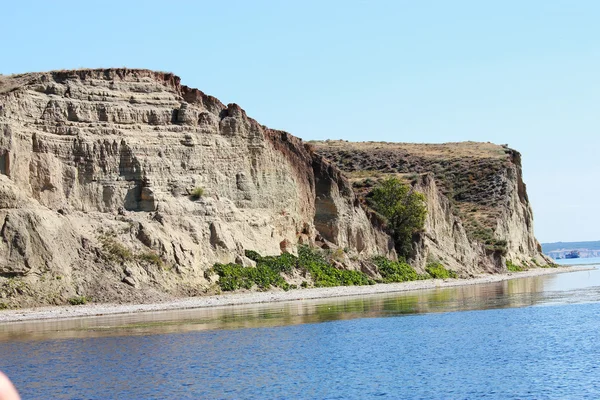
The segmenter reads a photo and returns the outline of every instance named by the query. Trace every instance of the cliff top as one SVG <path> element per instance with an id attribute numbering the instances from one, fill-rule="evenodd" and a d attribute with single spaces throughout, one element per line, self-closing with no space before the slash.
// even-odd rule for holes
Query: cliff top
<path id="1" fill-rule="evenodd" d="M 116 80 L 140 80 L 144 78 L 150 78 L 171 87 L 176 88 L 180 87 L 180 78 L 172 73 L 142 69 L 116 68 L 100 68 L 98 69 L 58 70 L 43 72 L 36 72 L 8 75 L 0 75 L 0 94 L 6 93 L 20 88 L 26 86 L 46 81 L 49 79 L 56 81 L 64 81 L 68 79 L 77 79 L 84 80 L 89 79 Z"/>
<path id="2" fill-rule="evenodd" d="M 319 149 L 328 149 L 334 151 L 358 151 L 379 152 L 392 151 L 396 154 L 418 155 L 425 158 L 438 160 L 474 158 L 481 159 L 507 159 L 507 155 L 510 151 L 506 145 L 499 145 L 488 142 L 455 142 L 436 144 L 412 143 L 390 142 L 377 142 L 373 141 L 361 142 L 351 142 L 343 140 L 328 140 L 324 141 L 308 141 Z"/>

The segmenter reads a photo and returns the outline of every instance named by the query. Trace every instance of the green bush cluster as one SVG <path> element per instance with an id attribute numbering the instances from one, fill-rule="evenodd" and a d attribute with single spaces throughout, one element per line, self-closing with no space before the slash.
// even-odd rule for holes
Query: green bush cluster
<path id="1" fill-rule="evenodd" d="M 439 262 L 434 262 L 432 263 L 428 263 L 425 269 L 430 276 L 435 279 L 440 279 L 457 278 L 458 276 L 454 271 L 448 270 Z"/>
<path id="2" fill-rule="evenodd" d="M 520 266 L 513 263 L 512 261 L 508 260 L 507 259 L 506 264 L 507 270 L 511 272 L 517 272 L 524 271 L 524 269 Z"/>
<path id="3" fill-rule="evenodd" d="M 240 289 L 250 289 L 255 285 L 262 290 L 266 290 L 272 287 L 280 287 L 285 290 L 289 289 L 289 285 L 278 272 L 266 265 L 259 265 L 255 268 L 249 267 L 244 267 L 238 264 L 232 263 L 228 264 L 215 264 L 212 269 L 219 277 L 219 285 L 223 291 L 234 291 Z"/>
<path id="4" fill-rule="evenodd" d="M 204 195 L 204 189 L 201 187 L 195 187 L 191 192 L 190 196 L 191 196 L 192 199 L 196 200 L 200 198 Z"/>
<path id="5" fill-rule="evenodd" d="M 339 270 L 331 265 L 318 251 L 307 246 L 300 246 L 298 257 L 288 253 L 277 256 L 262 256 L 257 252 L 249 250 L 244 251 L 246 256 L 257 263 L 256 267 L 244 267 L 238 264 L 216 264 L 208 271 L 216 273 L 219 277 L 218 283 L 222 291 L 232 291 L 240 289 L 250 289 L 255 286 L 262 290 L 266 290 L 272 287 L 278 287 L 287 290 L 294 287 L 286 282 L 281 273 L 290 274 L 297 270 L 306 276 L 310 274 L 315 287 L 349 286 L 354 285 L 367 285 L 376 283 L 361 271 Z M 309 286 L 308 281 L 303 281 L 300 287 L 305 288 Z"/>
<path id="6" fill-rule="evenodd" d="M 314 285 L 316 287 L 349 286 L 375 284 L 374 280 L 370 279 L 367 275 L 360 271 L 342 270 L 336 268 L 326 261 L 324 257 L 317 251 L 307 246 L 303 246 L 299 248 L 298 266 L 300 269 L 309 273 L 313 279 Z"/>
<path id="7" fill-rule="evenodd" d="M 381 256 L 379 256 L 372 259 L 377 267 L 382 278 L 382 282 L 385 283 L 401 282 L 418 280 L 427 278 L 426 276 L 420 275 L 415 271 L 415 269 L 403 260 L 393 261 Z"/>
<path id="8" fill-rule="evenodd" d="M 121 263 L 133 260 L 133 254 L 130 249 L 115 240 L 115 238 L 110 236 L 101 236 L 100 239 L 104 253 L 104 257 L 109 261 L 117 262 Z"/>
<path id="9" fill-rule="evenodd" d="M 149 251 L 137 255 L 136 257 L 139 261 L 154 265 L 158 267 L 163 267 L 164 263 L 162 259 L 157 253 L 150 251 Z"/>
<path id="10" fill-rule="evenodd" d="M 288 273 L 286 274 L 292 273 L 297 264 L 297 259 L 293 254 L 285 253 L 279 256 L 267 256 L 263 257 L 255 251 L 246 250 L 245 253 L 246 256 L 257 263 L 257 266 L 265 266 L 278 272 Z"/>
<path id="11" fill-rule="evenodd" d="M 81 305 L 86 304 L 86 303 L 91 300 L 88 297 L 84 296 L 74 296 L 76 297 L 72 297 L 67 300 L 69 304 L 74 305 Z"/>
<path id="12" fill-rule="evenodd" d="M 245 250 L 245 256 L 256 262 L 256 267 L 245 267 L 236 263 L 224 264 L 216 264 L 209 270 L 207 274 L 216 273 L 219 277 L 218 283 L 222 291 L 234 291 L 240 289 L 250 290 L 255 286 L 261 290 L 266 290 L 272 287 L 278 287 L 286 290 L 298 288 L 297 286 L 288 284 L 283 277 L 281 273 L 290 274 L 297 272 L 306 277 L 310 275 L 313 287 L 354 286 L 375 284 L 376 282 L 363 272 L 350 270 L 338 269 L 324 256 L 322 251 L 305 246 L 300 246 L 297 257 L 287 253 L 277 256 L 262 256 L 255 251 Z M 456 273 L 446 269 L 439 263 L 432 263 L 427 266 L 427 274 L 418 274 L 415 269 L 402 259 L 398 261 L 392 261 L 380 256 L 372 259 L 382 277 L 378 282 L 385 283 L 401 282 L 435 278 L 457 278 Z M 310 286 L 309 282 L 305 280 L 299 285 L 302 289 Z"/>

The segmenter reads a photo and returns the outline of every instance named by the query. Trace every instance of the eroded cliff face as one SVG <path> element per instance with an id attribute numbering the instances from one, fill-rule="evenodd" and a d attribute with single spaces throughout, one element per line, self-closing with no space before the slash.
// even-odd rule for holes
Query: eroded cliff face
<path id="1" fill-rule="evenodd" d="M 360 258 L 376 254 L 393 255 L 393 244 L 382 228 L 374 224 L 353 193 L 352 187 L 340 171 L 310 149 L 299 139 L 284 132 L 271 130 L 255 122 L 237 104 L 224 105 L 213 97 L 180 84 L 177 76 L 144 70 L 110 69 L 25 74 L 9 77 L 0 82 L 0 220 L 3 224 L 0 233 L 0 302 L 9 306 L 58 304 L 73 296 L 88 296 L 97 301 L 152 301 L 176 296 L 202 294 L 212 286 L 203 273 L 216 262 L 250 262 L 242 256 L 245 248 L 269 255 L 296 250 L 298 243 L 343 248 Z"/>
<path id="2" fill-rule="evenodd" d="M 522 177 L 520 154 L 514 150 L 501 146 L 488 143 L 454 143 L 435 145 L 392 143 L 353 143 L 342 141 L 311 142 L 321 155 L 333 162 L 349 176 L 357 195 L 365 200 L 372 187 L 380 179 L 391 176 L 399 177 L 412 185 L 414 189 L 425 194 L 427 199 L 427 215 L 423 232 L 416 235 L 411 262 L 417 269 L 423 270 L 427 263 L 438 261 L 448 268 L 466 276 L 484 272 L 505 272 L 507 260 L 522 267 L 544 266 L 550 261 L 542 253 L 533 231 L 533 215 Z"/>
<path id="3" fill-rule="evenodd" d="M 307 145 L 295 136 L 260 125 L 235 104 L 225 105 L 213 97 L 182 85 L 175 75 L 144 70 L 106 69 L 25 74 L 0 78 L 0 308 L 63 303 L 74 296 L 85 296 L 101 302 L 144 302 L 212 292 L 215 279 L 204 272 L 215 263 L 237 262 L 249 266 L 254 262 L 244 257 L 244 250 L 253 250 L 267 256 L 296 251 L 299 244 L 345 250 L 337 267 L 356 268 L 376 276 L 370 257 L 377 254 L 395 258 L 394 245 L 379 218 L 370 211 L 365 198 L 377 180 L 387 176 L 398 176 L 426 195 L 428 211 L 424 230 L 416 235 L 410 262 L 422 273 L 427 263 L 435 260 L 464 277 L 479 273 L 505 272 L 507 259 L 523 267 L 547 264 L 533 233 L 532 213 L 521 174 L 520 154 L 506 147 L 483 143 L 431 145 L 375 143 L 322 142 Z"/>

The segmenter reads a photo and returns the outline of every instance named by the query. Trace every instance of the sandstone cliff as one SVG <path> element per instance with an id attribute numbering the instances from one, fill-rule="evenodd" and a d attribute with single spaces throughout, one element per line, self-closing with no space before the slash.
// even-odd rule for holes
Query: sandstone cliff
<path id="1" fill-rule="evenodd" d="M 351 186 L 336 168 L 306 148 L 301 140 L 284 132 L 271 130 L 257 123 L 235 104 L 224 105 L 215 98 L 180 84 L 178 76 L 144 70 L 110 69 L 25 74 L 9 77 L 0 83 L 0 220 L 4 221 L 0 233 L 0 293 L 8 305 L 60 303 L 75 295 L 89 296 L 98 301 L 139 301 L 202 293 L 211 287 L 203 272 L 216 262 L 251 262 L 243 257 L 245 248 L 269 254 L 295 250 L 298 243 L 342 246 L 361 256 L 394 253 L 388 235 L 373 225 L 354 197 Z"/>
<path id="2" fill-rule="evenodd" d="M 345 249 L 348 268 L 360 268 L 359 262 L 377 254 L 395 257 L 393 242 L 360 199 L 362 194 L 334 164 L 349 173 L 356 187 L 356 170 L 371 170 L 364 165 L 355 170 L 340 162 L 338 150 L 328 145 L 318 145 L 319 154 L 295 136 L 260 125 L 235 104 L 225 105 L 213 97 L 180 84 L 179 78 L 169 73 L 124 69 L 100 69 L 26 74 L 0 78 L 0 305 L 19 306 L 62 303 L 75 296 L 88 296 L 97 301 L 151 301 L 210 292 L 213 282 L 205 277 L 205 270 L 216 262 L 238 262 L 249 266 L 253 262 L 243 256 L 246 249 L 268 254 L 295 252 L 299 244 Z M 485 176 L 500 185 L 484 197 L 492 204 L 471 201 L 470 195 L 481 190 L 476 185 L 463 191 L 465 208 L 458 195 L 449 196 L 446 181 L 405 164 L 408 158 L 393 150 L 392 157 L 404 168 L 385 172 L 415 172 L 414 187 L 427 194 L 429 212 L 426 227 L 416 244 L 412 264 L 421 269 L 432 256 L 461 274 L 502 271 L 506 260 L 545 263 L 532 232 L 531 211 L 521 178 L 518 152 L 497 147 L 499 169 Z M 483 241 L 471 233 L 484 220 L 487 236 Z M 461 179 L 466 176 L 459 168 L 453 173 Z"/>
<path id="3" fill-rule="evenodd" d="M 359 197 L 368 197 L 369 190 L 377 180 L 387 176 L 396 176 L 406 181 L 427 197 L 427 216 L 423 232 L 416 237 L 411 263 L 421 269 L 428 260 L 441 262 L 452 270 L 473 274 L 484 271 L 492 273 L 506 271 L 506 260 L 521 266 L 544 266 L 550 261 L 542 254 L 541 248 L 534 235 L 532 209 L 527 197 L 526 188 L 522 178 L 520 153 L 506 147 L 489 143 L 408 144 L 404 143 L 379 143 L 375 142 L 353 143 L 341 141 L 310 142 L 319 153 L 339 166 L 350 178 Z"/>

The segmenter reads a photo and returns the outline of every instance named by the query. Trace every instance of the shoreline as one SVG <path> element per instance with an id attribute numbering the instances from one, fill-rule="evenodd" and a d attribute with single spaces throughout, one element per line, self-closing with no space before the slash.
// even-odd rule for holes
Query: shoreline
<path id="1" fill-rule="evenodd" d="M 590 270 L 595 268 L 592 266 L 563 266 L 555 268 L 538 268 L 520 272 L 511 272 L 493 275 L 482 275 L 468 279 L 434 279 L 396 283 L 370 285 L 362 286 L 343 286 L 320 288 L 298 289 L 287 291 L 247 292 L 185 298 L 157 303 L 141 304 L 89 304 L 74 306 L 69 305 L 7 310 L 0 311 L 0 323 L 9 323 L 29 321 L 56 320 L 147 312 L 195 309 L 255 304 L 356 296 L 386 293 L 394 293 L 481 284 L 494 283 L 512 279 Z"/>

